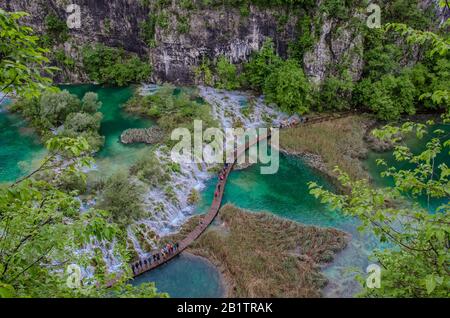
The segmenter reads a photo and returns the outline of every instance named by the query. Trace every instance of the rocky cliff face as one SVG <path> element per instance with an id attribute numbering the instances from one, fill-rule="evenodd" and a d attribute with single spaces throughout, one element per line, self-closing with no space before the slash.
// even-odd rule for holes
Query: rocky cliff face
<path id="1" fill-rule="evenodd" d="M 206 57 L 213 59 L 225 54 L 234 63 L 245 61 L 253 51 L 258 50 L 267 37 L 272 37 L 280 55 L 286 56 L 289 43 L 297 39 L 299 35 L 296 27 L 297 23 L 295 15 L 290 15 L 282 9 L 262 9 L 251 5 L 249 13 L 243 16 L 239 9 L 222 6 L 204 9 L 182 9 L 177 1 L 173 0 L 167 11 L 168 22 L 165 28 L 156 27 L 154 47 L 149 47 L 140 36 L 140 24 L 153 12 L 139 0 L 0 0 L 0 7 L 10 11 L 26 11 L 32 15 L 27 21 L 39 32 L 45 32 L 45 17 L 50 13 L 54 13 L 63 21 L 67 20 L 66 6 L 73 1 L 81 7 L 82 29 L 70 29 L 70 37 L 65 43 L 61 43 L 53 49 L 63 50 L 75 60 L 76 66 L 65 70 L 57 80 L 64 82 L 84 82 L 88 80 L 86 75 L 83 71 L 81 57 L 81 47 L 87 43 L 101 42 L 109 46 L 120 47 L 140 55 L 151 62 L 154 68 L 153 81 L 157 82 L 168 81 L 179 84 L 194 84 L 193 69 Z M 316 82 L 321 82 L 329 71 L 331 65 L 346 63 L 355 81 L 360 77 L 363 64 L 362 56 L 363 42 L 362 36 L 348 23 L 321 16 L 317 13 L 320 23 L 313 27 L 313 31 L 317 36 L 315 46 L 304 55 L 304 68 L 309 77 Z M 179 32 L 180 17 L 187 17 L 188 32 Z M 289 18 L 280 23 L 280 16 Z"/>

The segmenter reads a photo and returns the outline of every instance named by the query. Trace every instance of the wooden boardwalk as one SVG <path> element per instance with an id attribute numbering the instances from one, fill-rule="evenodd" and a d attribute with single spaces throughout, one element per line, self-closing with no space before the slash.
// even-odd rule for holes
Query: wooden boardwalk
<path id="1" fill-rule="evenodd" d="M 142 259 L 131 264 L 131 266 L 134 277 L 141 275 L 146 272 L 150 271 L 166 263 L 176 257 L 185 250 L 203 233 L 216 217 L 219 211 L 221 206 L 227 180 L 238 158 L 246 152 L 251 147 L 262 141 L 270 139 L 271 135 L 271 130 L 269 129 L 267 134 L 261 135 L 256 138 L 252 141 L 242 146 L 235 151 L 234 158 L 235 161 L 231 164 L 228 164 L 223 175 L 223 180 L 219 179 L 215 189 L 215 196 L 208 212 L 202 219 L 193 231 L 188 234 L 184 239 L 176 243 L 177 247 L 173 249 L 168 253 L 163 254 L 161 251 L 152 255 L 158 255 L 156 259 L 152 256 L 146 259 Z M 309 125 L 350 116 L 354 113 L 348 112 L 339 114 L 341 116 L 324 116 L 289 124 L 279 128 L 292 128 L 299 125 Z"/>
<path id="2" fill-rule="evenodd" d="M 158 260 L 154 260 L 153 255 L 146 259 L 142 259 L 132 264 L 131 265 L 134 277 L 141 275 L 146 272 L 150 271 L 166 263 L 176 257 L 192 244 L 207 228 L 213 221 L 216 217 L 220 209 L 228 177 L 232 170 L 238 158 L 246 152 L 251 147 L 262 141 L 268 140 L 271 136 L 270 129 L 269 133 L 259 136 L 252 141 L 242 146 L 235 151 L 234 158 L 235 161 L 231 164 L 228 164 L 223 175 L 223 180 L 219 180 L 215 189 L 215 196 L 208 212 L 202 219 L 193 231 L 188 234 L 185 238 L 178 243 L 178 247 L 171 252 L 166 254 L 165 257 L 160 251 Z"/>

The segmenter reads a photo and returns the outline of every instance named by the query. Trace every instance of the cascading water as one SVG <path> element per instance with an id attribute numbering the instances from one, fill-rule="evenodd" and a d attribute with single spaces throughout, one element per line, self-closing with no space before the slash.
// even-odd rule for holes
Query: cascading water
<path id="1" fill-rule="evenodd" d="M 172 172 L 170 181 L 162 186 L 152 187 L 145 196 L 145 207 L 151 217 L 136 222 L 146 226 L 159 236 L 164 236 L 176 232 L 195 211 L 195 206 L 187 202 L 192 189 L 199 192 L 205 188 L 207 180 L 213 176 L 208 170 L 214 165 L 190 163 L 181 163 L 179 172 Z M 223 128 L 235 127 L 239 121 L 239 127 L 248 128 L 256 128 L 268 126 L 278 126 L 283 121 L 290 117 L 286 114 L 275 110 L 264 103 L 263 97 L 256 97 L 244 92 L 230 92 L 207 87 L 199 87 L 199 94 L 211 107 L 212 116 L 217 119 Z M 156 150 L 156 155 L 162 166 L 171 162 L 170 153 L 162 150 L 163 146 Z M 137 252 L 141 257 L 146 255 L 133 231 L 129 231 L 129 236 Z M 145 85 L 138 90 L 143 95 L 153 94 L 159 88 L 155 85 Z M 165 190 L 169 186 L 175 193 L 174 199 L 167 199 Z M 151 242 L 146 242 L 151 246 L 156 246 Z"/>
<path id="2" fill-rule="evenodd" d="M 281 122 L 288 119 L 288 115 L 266 105 L 262 96 L 258 97 L 242 92 L 220 90 L 208 87 L 200 87 L 200 96 L 211 105 L 212 113 L 213 117 L 219 120 L 223 128 L 228 128 L 235 127 L 238 123 L 240 127 L 249 128 L 255 128 L 271 126 L 278 127 Z"/>

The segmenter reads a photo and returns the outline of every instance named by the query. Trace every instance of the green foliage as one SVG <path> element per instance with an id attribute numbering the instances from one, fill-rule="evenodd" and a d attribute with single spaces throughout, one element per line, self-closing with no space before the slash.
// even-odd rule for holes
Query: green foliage
<path id="1" fill-rule="evenodd" d="M 429 27 L 433 23 L 436 16 L 435 10 L 433 5 L 429 6 L 428 9 L 424 9 L 421 1 L 417 0 L 382 0 L 382 3 L 379 4 L 383 11 L 383 19 L 389 23 L 393 22 L 400 23 L 405 23 L 414 28 L 425 29 Z"/>
<path id="2" fill-rule="evenodd" d="M 311 87 L 302 69 L 296 61 L 292 60 L 287 60 L 281 64 L 278 68 L 271 73 L 265 82 L 264 93 L 267 101 L 273 103 L 277 104 L 280 109 L 286 112 L 291 113 L 297 112 L 301 114 L 305 113 L 309 110 L 310 104 L 310 95 Z"/>
<path id="3" fill-rule="evenodd" d="M 174 87 L 166 83 L 163 87 L 158 90 L 155 94 L 143 97 L 138 95 L 134 96 L 127 104 L 125 108 L 129 111 L 146 115 L 156 119 L 159 127 L 165 132 L 166 143 L 171 143 L 170 139 L 170 135 L 175 128 L 187 128 L 192 132 L 194 120 L 203 120 L 203 128 L 212 127 L 217 127 L 217 124 L 212 117 L 209 105 L 203 104 L 198 102 L 198 96 L 183 90 L 176 93 Z"/>
<path id="4" fill-rule="evenodd" d="M 69 30 L 67 26 L 66 22 L 61 19 L 54 13 L 51 13 L 46 16 L 44 21 L 45 27 L 46 32 L 45 37 L 46 42 L 51 46 L 59 43 L 67 41 L 69 37 Z"/>
<path id="5" fill-rule="evenodd" d="M 214 84 L 214 80 L 213 73 L 211 69 L 211 62 L 208 58 L 202 57 L 202 62 L 199 66 L 194 68 L 194 70 L 195 78 L 196 82 L 200 82 L 203 83 L 208 86 L 213 86 Z"/>
<path id="6" fill-rule="evenodd" d="M 335 17 L 339 19 L 345 19 L 349 18 L 350 14 L 351 4 L 355 1 L 349 0 L 325 0 L 321 3 L 320 8 L 320 10 L 330 16 Z"/>
<path id="7" fill-rule="evenodd" d="M 149 15 L 146 20 L 140 22 L 139 26 L 140 28 L 140 36 L 145 42 L 149 47 L 154 47 L 156 43 L 155 41 L 156 27 L 156 18 L 154 15 L 150 14 Z"/>
<path id="8" fill-rule="evenodd" d="M 375 113 L 378 118 L 386 120 L 393 120 L 398 119 L 401 115 L 405 113 L 410 115 L 415 113 L 415 102 L 418 97 L 417 91 L 414 85 L 408 77 L 404 75 L 396 77 L 392 75 L 383 75 L 380 80 L 372 82 L 370 79 L 365 79 L 358 83 L 355 93 L 356 95 L 356 99 L 360 104 L 368 107 L 371 111 Z"/>
<path id="9" fill-rule="evenodd" d="M 116 225 L 106 221 L 109 217 L 107 212 L 93 209 L 81 214 L 79 210 L 80 204 L 73 193 L 66 193 L 58 188 L 60 181 L 70 175 L 83 175 L 80 171 L 91 163 L 92 159 L 87 155 L 90 151 L 88 143 L 82 138 L 73 139 L 67 138 L 52 138 L 47 143 L 49 155 L 45 158 L 40 167 L 29 175 L 9 186 L 0 186 L 0 228 L 2 235 L 0 245 L 0 297 L 111 297 L 116 294 L 122 297 L 158 297 L 167 295 L 157 293 L 153 284 L 146 284 L 135 288 L 125 283 L 131 277 L 130 268 L 126 265 L 129 260 L 123 243 L 125 234 Z M 94 239 L 112 248 L 115 256 L 124 261 L 121 276 L 107 271 L 101 253 L 88 253 L 82 252 Z M 81 277 L 82 281 L 79 288 L 71 289 L 67 283 L 68 278 L 67 266 L 74 263 L 82 268 L 94 268 L 94 275 Z M 50 182 L 33 179 L 36 174 L 56 170 L 60 170 Z M 112 279 L 117 282 L 111 289 L 106 286 Z M 115 240 L 114 249 L 111 244 Z"/>
<path id="10" fill-rule="evenodd" d="M 32 35 L 34 30 L 19 23 L 19 20 L 28 14 L 20 12 L 6 12 L 0 8 L 0 69 L 2 70 L 0 74 L 0 92 L 6 95 L 13 93 L 19 96 L 24 96 L 28 97 L 37 96 L 46 88 L 51 85 L 50 77 L 56 69 L 45 65 L 50 62 L 44 55 L 49 52 L 41 48 L 38 44 L 38 38 Z"/>
<path id="11" fill-rule="evenodd" d="M 379 80 L 383 75 L 391 73 L 396 74 L 400 71 L 400 59 L 402 58 L 403 52 L 401 48 L 397 45 L 391 44 L 381 45 L 381 44 L 372 49 L 368 50 L 364 53 L 365 65 L 363 70 L 365 77 L 375 80 Z"/>
<path id="12" fill-rule="evenodd" d="M 71 57 L 66 55 L 64 51 L 65 50 L 57 50 L 54 54 L 54 58 L 58 65 L 69 68 L 69 69 L 73 70 L 75 66 L 75 60 Z"/>
<path id="13" fill-rule="evenodd" d="M 433 79 L 428 92 L 423 93 L 420 97 L 421 100 L 430 99 L 432 103 L 439 107 L 443 107 L 450 113 L 450 87 L 448 79 L 449 79 L 449 66 L 448 58 L 450 46 L 450 38 L 447 34 L 442 36 L 434 32 L 416 30 L 404 24 L 396 23 L 386 24 L 385 31 L 393 30 L 404 36 L 409 44 L 418 44 L 424 46 L 430 45 L 430 47 L 427 53 L 429 57 L 434 63 L 433 70 L 436 73 L 431 75 Z M 443 27 L 445 28 L 450 20 L 449 18 Z"/>
<path id="14" fill-rule="evenodd" d="M 450 206 L 448 202 L 439 207 L 436 213 L 431 213 L 417 204 L 410 206 L 403 203 L 410 197 L 417 198 L 420 194 L 432 198 L 448 198 L 450 194 L 450 168 L 444 163 L 437 165 L 436 158 L 443 151 L 448 152 L 450 145 L 448 140 L 442 142 L 438 136 L 427 143 L 426 150 L 415 156 L 406 145 L 400 144 L 395 147 L 394 155 L 397 160 L 408 163 L 414 168 L 406 169 L 387 168 L 382 175 L 394 178 L 394 188 L 373 188 L 365 181 L 353 181 L 338 169 L 339 179 L 343 186 L 351 190 L 349 194 L 341 195 L 334 194 L 310 182 L 311 193 L 325 203 L 349 216 L 357 217 L 362 221 L 361 229 L 372 232 L 383 242 L 389 242 L 390 247 L 382 250 L 376 250 L 373 255 L 382 267 L 381 278 L 381 288 L 370 289 L 366 286 L 361 296 L 372 297 L 448 297 L 450 278 L 450 255 L 449 251 L 450 229 Z M 376 137 L 391 141 L 398 133 L 409 133 L 415 130 L 419 138 L 423 137 L 425 125 L 419 124 L 407 123 L 400 127 L 387 127 L 375 132 Z M 379 164 L 386 165 L 382 160 Z M 393 140 L 398 142 L 398 137 Z"/>
<path id="15" fill-rule="evenodd" d="M 318 111 L 329 110 L 337 110 L 341 111 L 350 107 L 351 100 L 354 87 L 354 84 L 352 79 L 348 72 L 344 72 L 342 78 L 331 76 L 325 79 L 324 83 L 322 84 L 318 100 L 317 107 Z"/>
<path id="16" fill-rule="evenodd" d="M 190 20 L 188 16 L 178 16 L 177 23 L 177 32 L 181 34 L 187 34 L 190 30 Z"/>
<path id="17" fill-rule="evenodd" d="M 63 125 L 64 129 L 58 131 L 59 136 L 72 137 L 82 136 L 86 138 L 93 149 L 97 151 L 103 146 L 104 138 L 99 135 L 100 124 L 102 119 L 102 114 L 98 112 L 102 104 L 98 100 L 97 94 L 91 92 L 86 94 L 82 101 L 75 95 L 71 94 L 67 91 L 59 91 L 57 92 L 45 92 L 40 98 L 28 99 L 22 99 L 18 101 L 13 105 L 12 110 L 21 112 L 21 114 L 30 120 L 33 125 L 45 139 L 52 137 L 51 130 L 56 130 Z"/>
<path id="18" fill-rule="evenodd" d="M 108 84 L 120 86 L 124 86 L 133 83 L 137 83 L 147 80 L 151 73 L 151 66 L 141 60 L 136 56 L 128 53 L 121 49 L 112 48 L 99 44 L 92 46 L 85 46 L 83 49 L 83 60 L 84 66 L 91 80 L 104 84 Z"/>
<path id="19" fill-rule="evenodd" d="M 297 30 L 298 36 L 297 40 L 292 43 L 290 43 L 289 48 L 289 57 L 297 60 L 303 63 L 303 57 L 305 52 L 312 48 L 315 42 L 315 38 L 311 31 L 311 18 L 305 14 L 298 20 L 297 26 Z"/>
<path id="20" fill-rule="evenodd" d="M 276 53 L 274 49 L 273 41 L 269 38 L 263 45 L 260 51 L 253 53 L 248 63 L 244 65 L 244 77 L 246 82 L 249 87 L 256 91 L 261 91 L 265 85 L 266 80 L 274 71 L 280 67 L 282 60 Z"/>
<path id="21" fill-rule="evenodd" d="M 125 227 L 129 225 L 140 218 L 144 215 L 143 204 L 143 188 L 134 181 L 130 179 L 126 172 L 118 172 L 107 179 L 98 204 L 98 208 L 105 210 L 110 212 L 113 222 L 123 227 Z"/>
<path id="22" fill-rule="evenodd" d="M 98 95 L 95 93 L 91 92 L 87 92 L 84 96 L 82 100 L 81 110 L 86 113 L 94 113 L 98 112 L 102 105 L 102 104 L 98 99 Z"/>
<path id="23" fill-rule="evenodd" d="M 233 64 L 225 57 L 221 56 L 217 62 L 216 71 L 218 78 L 218 82 L 216 83 L 216 87 L 223 89 L 229 90 L 233 90 L 239 88 L 240 84 L 239 79 L 237 73 L 237 67 Z"/>
<path id="24" fill-rule="evenodd" d="M 167 166 L 161 164 L 161 163 L 152 150 L 150 153 L 144 156 L 137 161 L 130 169 L 130 173 L 135 176 L 140 180 L 152 186 L 157 186 L 163 184 L 171 179 L 169 174 L 166 170 Z"/>

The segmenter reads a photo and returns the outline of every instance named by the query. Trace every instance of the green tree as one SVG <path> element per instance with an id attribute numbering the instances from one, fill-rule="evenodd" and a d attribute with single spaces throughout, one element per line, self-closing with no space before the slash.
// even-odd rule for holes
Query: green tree
<path id="1" fill-rule="evenodd" d="M 421 124 L 406 123 L 400 127 L 388 127 L 374 132 L 378 138 L 398 142 L 393 155 L 399 161 L 407 162 L 414 168 L 406 169 L 398 169 L 388 166 L 382 176 L 394 178 L 394 186 L 390 188 L 372 188 L 366 180 L 352 181 L 348 175 L 337 169 L 340 183 L 349 190 L 348 194 L 339 195 L 326 190 L 314 183 L 310 183 L 311 193 L 323 202 L 328 204 L 334 209 L 339 209 L 345 215 L 357 217 L 361 220 L 361 230 L 372 232 L 382 242 L 388 242 L 390 247 L 374 251 L 373 257 L 382 267 L 382 281 L 380 289 L 365 288 L 361 296 L 379 297 L 448 297 L 450 282 L 450 202 L 445 203 L 434 213 L 416 203 L 409 203 L 409 197 L 415 199 L 422 194 L 430 200 L 434 198 L 448 198 L 450 194 L 450 169 L 445 163 L 437 164 L 437 157 L 440 153 L 449 151 L 450 140 L 441 141 L 439 137 L 444 131 L 438 130 L 433 133 L 439 135 L 426 144 L 426 151 L 414 155 L 406 145 L 400 143 L 399 135 L 416 131 L 417 137 L 421 138 L 425 132 L 425 125 Z M 382 159 L 377 164 L 387 165 Z"/>
<path id="2" fill-rule="evenodd" d="M 287 60 L 281 64 L 278 68 L 273 71 L 266 80 L 263 91 L 268 102 L 275 103 L 282 110 L 289 113 L 297 112 L 301 114 L 305 113 L 309 110 L 311 86 L 302 69 L 299 65 L 297 61 L 291 60 Z"/>
<path id="3" fill-rule="evenodd" d="M 221 89 L 232 90 L 236 89 L 240 87 L 239 79 L 237 75 L 237 70 L 236 66 L 229 61 L 225 56 L 221 56 L 217 62 L 216 71 L 218 77 L 218 81 L 216 86 Z"/>
<path id="4" fill-rule="evenodd" d="M 385 32 L 393 30 L 399 33 L 406 38 L 406 41 L 411 44 L 427 45 L 431 46 L 427 53 L 432 58 L 439 56 L 443 57 L 444 63 L 448 62 L 448 57 L 450 46 L 450 37 L 447 32 L 442 36 L 434 32 L 417 30 L 410 27 L 405 24 L 399 23 L 390 23 L 385 26 Z M 433 91 L 422 94 L 420 98 L 422 99 L 430 99 L 435 105 L 442 105 L 450 113 L 450 85 L 446 80 L 438 82 Z M 450 27 L 450 19 L 446 19 L 448 20 L 440 27 L 444 29 Z M 444 1 L 440 1 L 440 5 L 448 8 L 448 2 Z M 448 74 L 446 74 L 444 78 L 448 78 Z"/>
<path id="5" fill-rule="evenodd" d="M 80 169 L 91 164 L 93 159 L 89 157 L 89 144 L 82 138 L 75 139 L 65 138 L 53 138 L 46 143 L 49 155 L 45 158 L 40 167 L 28 175 L 10 185 L 3 185 L 0 190 L 0 297 L 83 297 L 140 296 L 152 297 L 159 296 L 152 284 L 146 284 L 137 288 L 125 285 L 126 280 L 130 278 L 130 269 L 124 264 L 121 275 L 110 273 L 106 268 L 100 253 L 88 254 L 81 252 L 86 245 L 96 241 L 112 248 L 118 257 L 127 262 L 128 258 L 124 245 L 120 243 L 124 240 L 124 235 L 116 225 L 108 222 L 108 215 L 105 211 L 93 210 L 80 214 L 80 204 L 73 193 L 67 193 L 58 189 L 59 180 L 67 175 L 82 175 Z M 93 277 L 83 276 L 79 288 L 73 289 L 66 282 L 68 278 L 66 269 L 69 264 L 76 264 L 83 268 L 96 267 Z M 34 178 L 48 170 L 59 171 L 50 182 Z M 114 239 L 118 242 L 114 247 L 110 244 Z M 112 288 L 108 288 L 112 280 L 116 282 Z"/>
<path id="6" fill-rule="evenodd" d="M 350 106 L 350 100 L 351 100 L 354 87 L 353 81 L 348 71 L 345 71 L 341 78 L 333 76 L 327 77 L 321 87 L 320 94 L 318 102 L 318 111 L 329 110 L 339 110 L 348 109 Z"/>
<path id="7" fill-rule="evenodd" d="M 262 91 L 264 86 L 267 78 L 282 64 L 282 59 L 276 54 L 273 42 L 270 38 L 263 45 L 260 51 L 253 53 L 248 63 L 245 64 L 244 68 L 244 72 L 245 80 L 250 88 L 254 89 L 256 91 Z"/>
<path id="8" fill-rule="evenodd" d="M 133 180 L 131 180 L 126 172 L 121 171 L 114 174 L 107 180 L 97 207 L 110 212 L 114 222 L 124 227 L 130 224 L 144 215 L 143 204 L 143 188 Z"/>
<path id="9" fill-rule="evenodd" d="M 397 120 L 403 113 L 414 114 L 416 110 L 415 103 L 417 101 L 418 95 L 416 88 L 409 78 L 404 75 L 399 76 L 389 75 L 383 75 L 379 80 L 374 82 L 369 79 L 364 79 L 357 85 L 355 98 L 360 105 L 364 105 L 374 112 L 378 118 L 385 120 Z"/>
<path id="10" fill-rule="evenodd" d="M 2 70 L 0 74 L 0 93 L 4 95 L 0 97 L 0 103 L 6 95 L 13 93 L 26 97 L 38 96 L 44 88 L 50 86 L 51 82 L 50 77 L 56 69 L 46 65 L 49 61 L 44 55 L 49 52 L 41 48 L 38 44 L 38 38 L 33 35 L 33 30 L 19 23 L 19 20 L 28 14 L 21 12 L 7 12 L 0 8 L 0 69 Z"/>
<path id="11" fill-rule="evenodd" d="M 150 75 L 152 70 L 150 65 L 141 60 L 139 57 L 134 54 L 129 53 L 124 50 L 105 46 L 106 45 L 97 44 L 92 46 L 87 45 L 83 49 L 83 61 L 85 69 L 91 80 L 104 84 L 108 84 L 120 86 L 124 86 L 133 83 L 139 83 L 146 80 Z"/>
<path id="12" fill-rule="evenodd" d="M 53 127 L 57 127 L 62 124 L 63 124 L 69 114 L 81 110 L 81 105 L 80 101 L 76 95 L 71 94 L 65 90 L 61 92 L 48 92 L 43 94 L 39 101 L 40 107 L 40 112 L 39 114 L 42 119 L 48 121 Z"/>
<path id="13" fill-rule="evenodd" d="M 87 92 L 89 93 L 86 93 L 82 100 L 82 105 L 81 109 L 83 112 L 90 113 L 92 114 L 97 112 L 101 108 L 102 104 L 98 99 L 98 95 L 97 94 L 92 92 Z"/>

